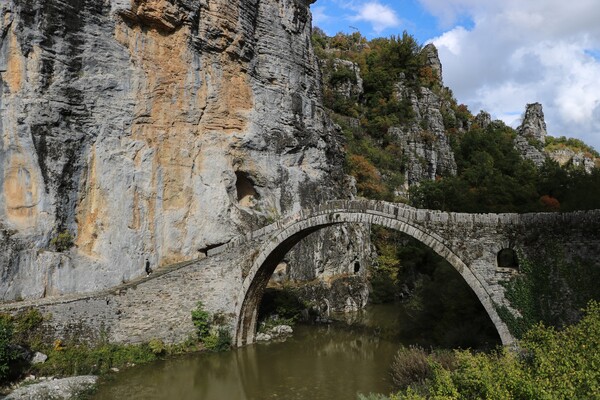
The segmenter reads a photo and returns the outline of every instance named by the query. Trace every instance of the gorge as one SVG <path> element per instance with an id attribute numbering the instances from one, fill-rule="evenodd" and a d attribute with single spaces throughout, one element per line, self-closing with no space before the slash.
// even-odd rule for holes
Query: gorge
<path id="1" fill-rule="evenodd" d="M 480 305 L 502 344 L 511 346 L 538 320 L 561 327 L 578 321 L 587 300 L 600 300 L 598 290 L 587 285 L 599 276 L 600 232 L 600 155 L 580 141 L 548 136 L 541 103 L 527 104 L 520 128 L 513 130 L 483 111 L 474 116 L 444 85 L 441 63 L 434 45 L 421 46 L 408 34 L 369 41 L 359 34 L 328 36 L 312 25 L 309 0 L 10 0 L 0 4 L 0 317 L 18 327 L 21 316 L 35 316 L 31 334 L 55 354 L 91 344 L 152 348 L 161 355 L 197 337 L 197 315 L 210 315 L 213 336 L 228 335 L 236 347 L 254 343 L 259 309 L 267 285 L 309 287 L 298 300 L 324 317 L 337 312 L 361 310 L 375 291 L 374 276 L 389 281 L 392 299 L 413 296 L 423 281 L 433 278 L 380 249 L 387 244 L 372 226 L 399 232 L 444 259 Z M 534 275 L 540 284 L 521 290 Z M 535 270 L 533 260 L 549 269 Z M 569 274 L 574 264 L 579 274 Z"/>

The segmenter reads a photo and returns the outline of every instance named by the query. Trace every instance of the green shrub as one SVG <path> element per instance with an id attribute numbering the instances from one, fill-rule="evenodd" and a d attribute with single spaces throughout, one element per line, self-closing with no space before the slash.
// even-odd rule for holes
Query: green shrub
<path id="1" fill-rule="evenodd" d="M 440 366 L 450 370 L 454 369 L 456 361 L 453 353 L 449 351 L 435 351 L 429 353 L 419 346 L 412 346 L 408 347 L 401 347 L 398 351 L 394 358 L 391 369 L 391 375 L 395 386 L 401 389 L 405 389 L 412 385 L 421 385 L 433 377 L 436 366 Z"/>
<path id="2" fill-rule="evenodd" d="M 196 308 L 191 312 L 192 318 L 193 323 L 196 328 L 196 332 L 199 340 L 203 341 L 207 337 L 210 335 L 211 322 L 212 318 L 208 312 L 204 310 L 204 306 L 202 302 L 198 302 Z"/>
<path id="3" fill-rule="evenodd" d="M 54 249 L 58 252 L 64 252 L 70 249 L 74 244 L 74 239 L 70 232 L 66 231 L 61 231 L 57 236 L 52 239 L 50 243 Z"/>
<path id="4" fill-rule="evenodd" d="M 230 332 L 226 327 L 218 326 L 218 324 L 223 323 L 223 315 L 218 314 L 213 317 L 210 313 L 204 310 L 204 306 L 202 302 L 198 302 L 196 309 L 192 310 L 192 321 L 195 326 L 198 339 L 203 344 L 205 349 L 212 351 L 223 351 L 228 350 L 231 346 L 232 340 Z"/>
<path id="5" fill-rule="evenodd" d="M 428 357 L 430 365 L 434 366 L 429 377 L 421 386 L 417 383 L 391 397 L 391 399 L 419 399 L 432 398 L 457 399 L 594 399 L 600 391 L 600 312 L 600 303 L 590 302 L 581 321 L 560 331 L 539 325 L 531 329 L 520 343 L 521 354 L 504 349 L 490 354 L 455 351 L 456 362 L 450 369 L 435 362 L 433 355 Z"/>
<path id="6" fill-rule="evenodd" d="M 167 348 L 166 347 L 163 341 L 159 339 L 152 339 L 148 344 L 149 347 L 153 354 L 158 355 L 164 354 Z"/>
<path id="7" fill-rule="evenodd" d="M 205 337 L 203 342 L 207 350 L 218 352 L 226 351 L 231 348 L 232 340 L 229 330 L 221 326 L 216 332 L 212 333 Z"/>
<path id="8" fill-rule="evenodd" d="M 14 327 L 12 320 L 9 315 L 0 315 L 0 383 L 8 376 L 9 370 L 9 365 L 15 358 L 15 353 L 12 349 L 12 343 Z"/>
<path id="9" fill-rule="evenodd" d="M 356 85 L 357 80 L 356 73 L 351 69 L 345 66 L 341 65 L 337 67 L 337 69 L 332 72 L 328 82 L 333 86 L 335 86 L 341 83 L 345 83 L 349 82 Z"/>

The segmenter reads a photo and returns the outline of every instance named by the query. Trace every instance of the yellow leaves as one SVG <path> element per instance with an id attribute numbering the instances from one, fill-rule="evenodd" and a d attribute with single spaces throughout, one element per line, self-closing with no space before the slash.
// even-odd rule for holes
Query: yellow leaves
<path id="1" fill-rule="evenodd" d="M 359 193 L 367 197 L 379 197 L 383 195 L 386 189 L 382 181 L 381 175 L 375 166 L 366 158 L 360 155 L 353 154 L 348 157 L 348 160 L 351 174 L 357 179 L 357 189 Z"/>
<path id="2" fill-rule="evenodd" d="M 61 339 L 56 339 L 53 344 L 53 349 L 56 351 L 61 351 L 65 349 L 65 348 Z"/>

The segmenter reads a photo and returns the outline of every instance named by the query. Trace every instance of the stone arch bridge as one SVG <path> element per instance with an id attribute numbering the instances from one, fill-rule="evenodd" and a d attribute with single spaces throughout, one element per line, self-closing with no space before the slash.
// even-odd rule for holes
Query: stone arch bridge
<path id="1" fill-rule="evenodd" d="M 110 289 L 92 293 L 1 304 L 0 312 L 17 312 L 33 307 L 50 317 L 45 321 L 48 338 L 73 338 L 92 340 L 102 337 L 117 343 L 137 343 L 157 339 L 170 343 L 183 341 L 194 332 L 190 311 L 201 301 L 209 312 L 222 315 L 238 346 L 253 342 L 256 328 L 257 309 L 267 282 L 278 264 L 289 250 L 303 238 L 324 227 L 350 223 L 376 224 L 405 233 L 428 246 L 445 259 L 457 270 L 477 296 L 493 322 L 503 343 L 508 345 L 514 340 L 498 313 L 496 307 L 507 304 L 502 283 L 518 273 L 518 269 L 498 264 L 498 254 L 505 248 L 528 254 L 543 250 L 550 242 L 560 242 L 573 254 L 600 255 L 600 210 L 568 213 L 512 214 L 467 214 L 418 209 L 402 204 L 358 200 L 354 201 L 331 201 L 280 220 L 263 228 L 235 238 L 225 245 L 208 250 L 206 257 L 162 268 L 151 275 Z"/>

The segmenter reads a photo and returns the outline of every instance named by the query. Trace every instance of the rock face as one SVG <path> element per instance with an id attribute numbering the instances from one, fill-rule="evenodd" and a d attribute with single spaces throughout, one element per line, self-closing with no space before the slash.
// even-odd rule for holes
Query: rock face
<path id="1" fill-rule="evenodd" d="M 576 168 L 583 168 L 587 173 L 591 173 L 593 169 L 596 165 L 596 162 L 593 156 L 589 156 L 584 153 L 580 151 L 575 151 L 569 148 L 564 148 L 551 151 L 548 153 L 549 157 L 560 164 L 561 166 L 570 165 Z"/>
<path id="2" fill-rule="evenodd" d="M 291 326 L 287 325 L 278 325 L 273 327 L 266 332 L 258 332 L 256 336 L 256 342 L 270 341 L 274 339 L 284 339 L 288 336 L 293 334 L 293 330 Z"/>
<path id="3" fill-rule="evenodd" d="M 544 117 L 543 108 L 540 103 L 527 104 L 527 105 L 524 117 L 522 123 L 517 130 L 518 134 L 523 137 L 536 140 L 542 143 L 545 143 L 545 139 L 547 134 L 546 125 Z"/>
<path id="4" fill-rule="evenodd" d="M 539 103 L 528 104 L 521 124 L 517 129 L 517 136 L 514 141 L 515 148 L 517 149 L 524 159 L 532 161 L 536 166 L 540 166 L 546 161 L 546 156 L 542 149 L 547 134 L 542 105 Z"/>
<path id="5" fill-rule="evenodd" d="M 557 162 L 562 166 L 570 165 L 576 168 L 581 168 L 590 174 L 596 165 L 596 160 L 592 154 L 587 154 L 582 151 L 578 151 L 567 147 L 555 149 L 541 148 L 546 141 L 547 130 L 541 103 L 535 103 L 527 105 L 522 123 L 517 129 L 517 136 L 514 141 L 515 147 L 525 159 L 531 160 L 535 165 L 540 166 L 549 158 Z"/>
<path id="6" fill-rule="evenodd" d="M 405 195 L 409 187 L 425 180 L 432 180 L 439 176 L 455 175 L 457 171 L 455 159 L 446 133 L 448 129 L 448 121 L 455 123 L 458 130 L 463 130 L 467 129 L 457 118 L 449 103 L 442 94 L 446 90 L 443 86 L 442 73 L 442 67 L 437 50 L 433 44 L 428 44 L 421 50 L 426 60 L 425 67 L 431 69 L 431 79 L 434 83 L 432 87 L 421 86 L 417 88 L 410 84 L 406 78 L 402 75 L 396 86 L 396 94 L 399 101 L 408 101 L 415 117 L 410 121 L 400 126 L 390 128 L 390 134 L 397 139 L 402 149 L 406 164 L 405 181 L 404 186 L 399 189 L 399 194 Z"/>
<path id="7" fill-rule="evenodd" d="M 358 102 L 363 93 L 363 80 L 360 74 L 360 69 L 357 64 L 347 60 L 336 58 L 329 61 L 331 65 L 326 66 L 321 65 L 321 70 L 323 73 L 322 79 L 324 84 L 329 86 L 334 91 L 346 99 Z M 320 60 L 320 64 L 324 63 Z"/>
<path id="8" fill-rule="evenodd" d="M 486 129 L 492 122 L 491 116 L 488 112 L 481 110 L 475 117 L 475 121 L 473 121 L 483 129 Z"/>
<path id="9" fill-rule="evenodd" d="M 398 98 L 409 100 L 415 117 L 412 121 L 400 126 L 390 128 L 390 134 L 397 139 L 403 151 L 406 163 L 404 191 L 410 186 L 426 180 L 432 180 L 439 176 L 456 174 L 457 168 L 453 153 L 446 132 L 442 110 L 452 113 L 441 96 L 429 88 L 421 87 L 416 91 L 401 81 L 397 84 Z"/>
<path id="10" fill-rule="evenodd" d="M 332 277 L 326 280 L 321 280 L 298 288 L 296 292 L 302 299 L 312 305 L 312 311 L 323 317 L 329 317 L 331 313 L 348 312 L 352 312 L 364 308 L 367 304 L 369 296 L 369 289 L 360 275 L 352 276 L 350 273 L 342 276 Z"/>
<path id="11" fill-rule="evenodd" d="M 327 199 L 352 196 L 342 171 L 343 153 L 321 106 L 319 73 L 310 43 L 311 18 L 306 0 L 193 1 L 189 0 L 10 0 L 0 3 L 0 187 L 0 297 L 6 300 L 87 291 L 113 286 L 143 274 L 146 258 L 153 268 L 196 257 L 209 248 L 285 214 Z M 59 253 L 52 241 L 60 232 L 73 238 L 74 248 Z M 310 263 L 318 256 L 314 251 L 306 262 Z"/>
<path id="12" fill-rule="evenodd" d="M 433 43 L 429 43 L 422 49 L 422 53 L 426 58 L 426 65 L 432 70 L 434 79 L 438 81 L 440 85 L 443 85 L 443 73 L 441 61 L 440 61 L 437 49 Z"/>
<path id="13" fill-rule="evenodd" d="M 546 157 L 545 153 L 539 148 L 533 145 L 525 136 L 517 135 L 514 140 L 514 146 L 524 159 L 532 161 L 538 167 L 544 164 Z"/>

